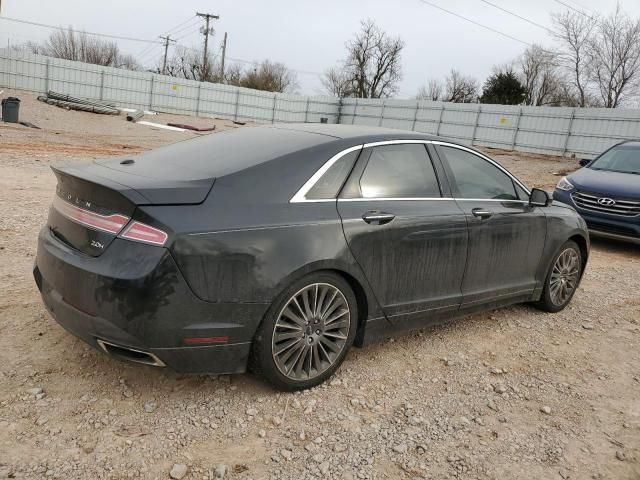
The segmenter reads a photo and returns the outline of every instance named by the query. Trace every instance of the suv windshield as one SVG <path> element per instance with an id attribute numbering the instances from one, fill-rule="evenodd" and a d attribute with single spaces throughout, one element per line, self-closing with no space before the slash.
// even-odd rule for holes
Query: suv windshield
<path id="1" fill-rule="evenodd" d="M 640 146 L 634 146 L 622 145 L 605 152 L 588 167 L 595 170 L 602 170 L 626 173 L 635 174 L 640 174 Z"/>

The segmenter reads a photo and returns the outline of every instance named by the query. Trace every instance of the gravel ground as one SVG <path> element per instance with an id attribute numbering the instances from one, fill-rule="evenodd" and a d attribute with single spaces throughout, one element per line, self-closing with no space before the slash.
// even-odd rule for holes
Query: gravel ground
<path id="1" fill-rule="evenodd" d="M 97 352 L 65 332 L 46 314 L 31 275 L 38 230 L 43 223 L 56 185 L 49 164 L 139 151 L 194 136 L 129 124 L 121 118 L 66 111 L 36 102 L 33 95 L 22 92 L 4 92 L 22 98 L 21 117 L 42 127 L 38 130 L 0 124 L 0 201 L 3 205 L 0 230 L 0 478 L 120 479 L 124 478 L 245 479 L 301 479 L 312 478 L 375 479 L 417 478 L 434 479 L 640 479 L 640 248 L 619 243 L 594 241 L 586 276 L 570 307 L 558 314 L 544 314 L 526 305 L 506 308 L 391 339 L 363 349 L 354 349 L 330 383 L 302 393 L 277 393 L 254 376 L 181 376 L 169 371 L 125 364 Z M 554 173 L 572 168 L 577 162 L 494 150 L 490 153 L 529 185 L 550 188 L 558 181 Z M 163 115 L 151 121 L 187 118 Z M 231 126 L 229 122 L 216 121 L 219 130 Z"/>

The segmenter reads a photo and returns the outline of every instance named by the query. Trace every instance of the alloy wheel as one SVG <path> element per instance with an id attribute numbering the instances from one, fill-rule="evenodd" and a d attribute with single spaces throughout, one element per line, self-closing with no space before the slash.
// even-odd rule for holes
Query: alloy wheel
<path id="1" fill-rule="evenodd" d="M 578 252 L 572 248 L 566 248 L 559 256 L 554 264 L 550 279 L 549 291 L 551 300 L 555 306 L 559 306 L 564 305 L 570 298 L 577 286 L 579 277 L 580 263 L 580 258 Z"/>
<path id="2" fill-rule="evenodd" d="M 338 359 L 345 348 L 351 326 L 351 314 L 349 305 L 343 293 L 336 286 L 326 283 L 315 283 L 307 286 L 297 292 L 288 300 L 278 316 L 272 336 L 272 356 L 279 371 L 288 378 L 295 380 L 306 380 L 316 377 L 332 366 Z"/>

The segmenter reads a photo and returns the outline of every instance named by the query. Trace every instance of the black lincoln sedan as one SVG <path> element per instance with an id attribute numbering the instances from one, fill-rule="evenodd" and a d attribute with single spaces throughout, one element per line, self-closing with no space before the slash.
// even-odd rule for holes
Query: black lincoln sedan
<path id="1" fill-rule="evenodd" d="M 419 133 L 366 127 L 304 124 L 237 129 L 186 141 L 135 156 L 53 168 L 59 182 L 46 226 L 40 232 L 34 275 L 47 309 L 65 329 L 113 357 L 193 373 L 239 373 L 250 367 L 281 389 L 299 389 L 317 385 L 335 372 L 353 343 L 359 346 L 406 328 L 419 328 L 457 316 L 527 301 L 550 313 L 563 309 L 575 293 L 586 264 L 590 244 L 584 221 L 572 207 L 552 203 L 545 191 L 528 188 L 488 156 L 452 141 Z"/>

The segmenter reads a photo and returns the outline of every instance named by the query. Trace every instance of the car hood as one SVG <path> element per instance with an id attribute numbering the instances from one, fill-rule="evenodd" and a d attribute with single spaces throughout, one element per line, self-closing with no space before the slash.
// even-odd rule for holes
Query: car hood
<path id="1" fill-rule="evenodd" d="M 640 198 L 640 175 L 606 171 L 602 170 L 595 170 L 588 168 L 582 168 L 566 178 L 579 190 L 597 193 L 608 194 L 623 197 Z"/>

